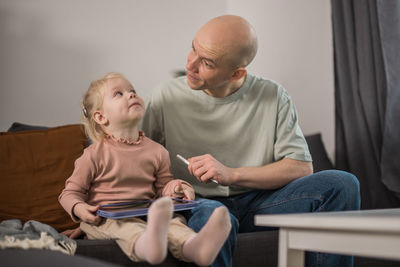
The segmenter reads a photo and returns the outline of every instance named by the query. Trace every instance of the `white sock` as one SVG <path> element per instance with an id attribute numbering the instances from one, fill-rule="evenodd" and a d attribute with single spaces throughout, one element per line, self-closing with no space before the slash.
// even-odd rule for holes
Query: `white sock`
<path id="1" fill-rule="evenodd" d="M 144 260 L 152 264 L 158 264 L 162 262 L 165 258 L 167 254 L 168 232 L 170 221 L 172 217 L 173 209 L 173 205 L 172 200 L 168 197 L 164 197 L 157 200 L 150 206 L 147 217 L 147 225 L 146 229 L 142 234 L 137 240 L 134 247 L 135 253 L 139 258 Z"/>
<path id="2" fill-rule="evenodd" d="M 200 231 L 193 237 L 189 239 L 184 243 L 183 248 L 183 255 L 187 260 L 192 261 L 201 266 L 207 266 L 212 264 L 226 240 L 230 232 L 231 228 L 231 223 L 229 213 L 226 207 L 222 206 L 215 209 L 208 221 Z"/>

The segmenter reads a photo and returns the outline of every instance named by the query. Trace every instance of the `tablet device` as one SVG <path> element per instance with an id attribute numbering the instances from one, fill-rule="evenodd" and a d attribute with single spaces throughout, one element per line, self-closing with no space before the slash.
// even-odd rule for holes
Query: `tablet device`
<path id="1" fill-rule="evenodd" d="M 121 202 L 109 204 L 100 205 L 98 210 L 97 210 L 96 214 L 102 217 L 114 219 L 119 219 L 132 217 L 145 216 L 147 215 L 148 209 L 154 200 L 133 200 L 128 202 Z M 172 199 L 174 204 L 174 212 L 192 209 L 200 203 L 198 201 L 190 200 L 176 199 Z"/>

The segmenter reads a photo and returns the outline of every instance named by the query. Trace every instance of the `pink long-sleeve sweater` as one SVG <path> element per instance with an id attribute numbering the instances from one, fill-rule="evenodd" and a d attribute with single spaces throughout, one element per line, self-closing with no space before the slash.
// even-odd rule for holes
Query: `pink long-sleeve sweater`
<path id="1" fill-rule="evenodd" d="M 135 199 L 150 199 L 163 195 L 163 191 L 169 190 L 168 182 L 172 181 L 173 177 L 170 171 L 170 160 L 168 151 L 161 145 L 144 136 L 136 144 L 128 144 L 117 141 L 111 138 L 106 138 L 102 141 L 93 144 L 86 148 L 82 156 L 75 161 L 75 168 L 71 176 L 67 179 L 65 187 L 59 197 L 59 201 L 63 207 L 71 216 L 74 221 L 78 221 L 77 217 L 73 216 L 72 209 L 78 203 L 85 202 L 91 205 L 98 205 L 110 203 L 129 201 Z M 186 181 L 181 180 L 183 184 L 190 186 Z"/>

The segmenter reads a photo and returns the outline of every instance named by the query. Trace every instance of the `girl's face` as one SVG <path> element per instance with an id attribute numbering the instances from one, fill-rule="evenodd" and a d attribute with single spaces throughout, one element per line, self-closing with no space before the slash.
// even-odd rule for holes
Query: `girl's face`
<path id="1" fill-rule="evenodd" d="M 140 120 L 144 115 L 145 111 L 145 107 L 144 102 L 141 97 L 139 97 L 130 82 L 122 78 L 112 78 L 107 82 L 104 94 L 103 104 L 101 113 L 111 127 L 115 129 L 121 127 L 138 124 Z"/>

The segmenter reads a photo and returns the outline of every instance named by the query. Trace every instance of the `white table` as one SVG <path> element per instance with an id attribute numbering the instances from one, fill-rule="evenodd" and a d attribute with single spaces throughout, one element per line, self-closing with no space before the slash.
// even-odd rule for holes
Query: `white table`
<path id="1" fill-rule="evenodd" d="M 336 212 L 305 213 L 291 214 L 255 215 L 255 224 L 259 226 L 279 227 L 279 246 L 278 267 L 300 267 L 304 266 L 304 251 L 312 251 L 369 257 L 390 259 L 395 260 L 400 260 L 400 209 L 383 209 L 379 210 L 368 210 Z"/>

